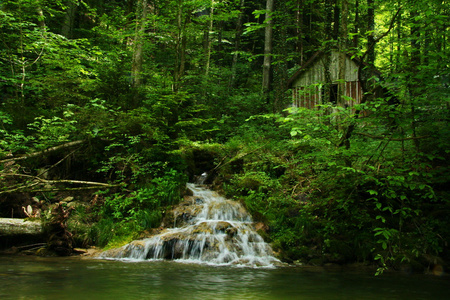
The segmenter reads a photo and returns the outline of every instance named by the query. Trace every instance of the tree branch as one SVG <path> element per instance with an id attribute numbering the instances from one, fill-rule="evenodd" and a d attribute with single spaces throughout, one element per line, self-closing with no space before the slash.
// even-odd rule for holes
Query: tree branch
<path id="1" fill-rule="evenodd" d="M 364 53 L 360 59 L 363 63 L 365 57 L 376 44 L 383 38 L 387 36 L 394 26 L 396 20 L 402 9 L 402 6 L 400 6 L 395 14 L 391 20 L 390 24 L 388 28 L 384 33 L 374 40 L 373 41 L 369 47 Z"/>
<path id="2" fill-rule="evenodd" d="M 391 141 L 399 141 L 414 140 L 428 138 L 430 138 L 430 136 L 409 137 L 405 138 L 392 138 L 384 136 L 376 136 L 369 134 L 365 133 L 361 133 L 355 132 L 355 134 L 364 136 L 369 137 L 375 139 L 388 139 Z"/>

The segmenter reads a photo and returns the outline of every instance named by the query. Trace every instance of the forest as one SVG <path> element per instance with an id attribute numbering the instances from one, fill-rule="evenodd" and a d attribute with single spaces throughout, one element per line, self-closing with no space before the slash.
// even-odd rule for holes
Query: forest
<path id="1" fill-rule="evenodd" d="M 241 202 L 262 226 L 261 233 L 281 260 L 315 265 L 361 263 L 378 265 L 380 272 L 406 265 L 415 270 L 449 265 L 450 259 L 450 198 L 448 165 L 450 146 L 449 116 L 450 84 L 450 5 L 446 0 L 59 0 L 6 0 L 0 2 L 0 218 L 40 218 L 50 231 L 60 231 L 69 249 L 58 254 L 70 254 L 72 247 L 115 247 L 158 228 L 170 207 L 178 203 L 185 192 L 185 184 L 207 171 L 206 182 L 228 198 Z M 358 78 L 363 94 L 362 99 L 349 107 L 344 91 L 344 64 L 339 60 L 338 81 L 316 82 L 314 87 L 322 90 L 321 103 L 312 109 L 293 105 L 291 77 L 320 50 L 327 57 L 333 50 L 359 63 Z M 328 92 L 333 84 L 337 87 L 335 96 Z"/>

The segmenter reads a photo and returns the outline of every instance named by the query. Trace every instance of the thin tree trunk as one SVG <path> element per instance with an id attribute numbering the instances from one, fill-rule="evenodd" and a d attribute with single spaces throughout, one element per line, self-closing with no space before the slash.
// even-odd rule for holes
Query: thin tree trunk
<path id="1" fill-rule="evenodd" d="M 348 22 L 348 0 L 341 0 L 341 21 L 339 43 L 338 41 L 339 49 L 339 71 L 338 96 L 337 98 L 339 102 L 338 104 L 342 106 L 344 105 L 345 101 L 344 97 L 345 93 L 345 88 L 346 84 L 345 80 L 346 60 L 347 42 L 348 30 L 347 26 Z"/>
<path id="2" fill-rule="evenodd" d="M 353 37 L 353 47 L 356 48 L 359 46 L 359 39 L 358 35 L 360 26 L 359 21 L 360 23 L 359 16 L 359 0 L 356 0 L 355 7 L 355 20 L 354 22 L 355 24 L 353 32 L 354 36 Z"/>
<path id="3" fill-rule="evenodd" d="M 185 70 L 186 58 L 186 47 L 187 43 L 186 32 L 186 23 L 190 22 L 189 12 L 186 14 L 186 18 L 183 23 L 183 0 L 178 0 L 177 17 L 177 26 L 178 32 L 177 30 L 176 45 L 176 61 L 174 71 L 174 83 L 173 90 L 178 91 L 181 79 L 184 74 Z"/>
<path id="4" fill-rule="evenodd" d="M 66 3 L 67 7 L 66 13 L 65 15 L 64 22 L 61 29 L 61 34 L 67 38 L 72 38 L 73 29 L 76 10 L 77 8 L 77 1 L 75 0 L 71 0 Z"/>
<path id="5" fill-rule="evenodd" d="M 367 62 L 371 67 L 374 66 L 375 58 L 375 35 L 374 31 L 375 27 L 374 10 L 374 0 L 367 0 L 367 4 L 368 8 L 367 13 L 367 29 L 369 32 L 367 40 L 367 50 L 368 52 L 366 64 Z"/>
<path id="6" fill-rule="evenodd" d="M 303 65 L 304 55 L 303 50 L 304 52 L 304 44 L 303 46 L 304 40 L 303 32 L 304 24 L 304 5 L 303 0 L 299 0 L 297 1 L 296 20 L 296 34 L 297 38 L 296 49 L 297 47 L 296 52 L 300 54 L 300 65 Z"/>
<path id="7" fill-rule="evenodd" d="M 209 75 L 211 59 L 212 45 L 210 34 L 213 30 L 214 20 L 213 22 L 214 10 L 214 0 L 211 0 L 211 7 L 210 20 L 208 28 L 208 32 L 206 34 L 206 55 L 205 74 L 205 79 Z"/>
<path id="8" fill-rule="evenodd" d="M 229 87 L 235 87 L 236 76 L 237 70 L 237 66 L 239 55 L 241 41 L 243 20 L 245 0 L 241 0 L 240 7 L 240 13 L 236 24 L 234 53 L 233 58 L 231 70 L 231 76 L 230 80 Z"/>
<path id="9" fill-rule="evenodd" d="M 137 19 L 136 24 L 134 45 L 133 58 L 132 65 L 131 76 L 133 80 L 133 87 L 137 88 L 141 85 L 142 79 L 143 50 L 143 43 L 146 25 L 146 21 L 148 9 L 147 4 L 147 0 L 139 0 L 137 7 L 137 11 L 136 16 Z"/>
<path id="10" fill-rule="evenodd" d="M 418 11 L 411 11 L 410 15 L 412 23 L 410 34 L 411 40 L 411 51 L 410 55 L 411 59 L 410 68 L 410 79 L 408 83 L 409 87 L 409 92 L 411 96 L 410 104 L 411 108 L 411 126 L 413 137 L 417 137 L 416 128 L 417 127 L 416 120 L 416 109 L 415 100 L 418 95 L 416 89 L 418 85 L 418 81 L 415 77 L 417 72 L 421 57 L 421 50 L 419 42 L 418 42 L 421 36 L 419 28 L 420 27 L 416 20 L 416 18 L 420 15 Z M 417 150 L 419 153 L 420 145 L 419 140 L 415 139 L 414 142 Z"/>
<path id="11" fill-rule="evenodd" d="M 264 56 L 263 69 L 263 73 L 262 90 L 265 97 L 268 101 L 269 95 L 271 88 L 272 74 L 272 60 L 273 44 L 272 46 L 273 38 L 273 19 L 272 15 L 274 4 L 274 0 L 267 0 L 266 5 L 266 10 L 265 21 L 266 25 L 265 30 Z"/>
<path id="12" fill-rule="evenodd" d="M 38 18 L 38 24 L 41 30 L 43 30 L 45 27 L 45 17 L 42 9 L 39 5 L 36 10 L 37 10 Z"/>
<path id="13" fill-rule="evenodd" d="M 341 15 L 339 3 L 340 0 L 335 0 L 334 3 L 334 19 L 333 36 L 333 40 L 337 40 L 339 39 L 340 19 L 340 13 Z"/>

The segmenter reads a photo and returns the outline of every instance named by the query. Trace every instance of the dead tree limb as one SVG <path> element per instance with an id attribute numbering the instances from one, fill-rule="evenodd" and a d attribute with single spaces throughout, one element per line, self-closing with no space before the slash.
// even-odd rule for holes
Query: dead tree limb
<path id="1" fill-rule="evenodd" d="M 251 154 L 265 147 L 268 143 L 268 142 L 257 148 L 251 151 L 242 153 L 241 152 L 237 154 L 229 160 L 225 162 L 224 163 L 225 159 L 229 156 L 226 156 L 222 159 L 218 165 L 208 172 L 210 172 L 214 171 L 237 160 L 242 159 L 242 158 Z"/>
<path id="2" fill-rule="evenodd" d="M 70 147 L 81 144 L 86 142 L 86 140 L 78 140 L 76 141 L 70 142 L 60 145 L 48 148 L 44 150 L 27 154 L 22 156 L 0 160 L 0 163 L 4 163 L 12 161 L 24 160 L 30 158 L 40 156 L 50 152 L 56 151 L 61 149 Z"/>
<path id="3" fill-rule="evenodd" d="M 90 186 L 89 188 L 108 187 L 117 187 L 117 184 L 112 184 L 97 182 L 88 181 L 72 180 L 49 180 L 35 176 L 23 174 L 5 173 L 1 174 L 0 172 L 0 177 L 19 177 L 26 178 L 31 181 L 30 183 L 22 185 L 18 187 L 0 192 L 0 194 L 16 192 L 22 190 L 29 189 L 37 185 L 56 184 L 78 184 Z M 54 190 L 53 188 L 45 189 L 50 191 Z M 86 187 L 78 189 L 88 189 Z M 37 191 L 32 189 L 32 193 Z"/>
<path id="4" fill-rule="evenodd" d="M 39 177 L 44 174 L 49 172 L 49 171 L 57 166 L 70 156 L 74 153 L 80 149 L 81 148 L 78 148 L 74 150 L 68 154 L 63 158 L 53 165 L 47 169 L 46 169 L 37 175 L 37 177 Z"/>
<path id="5" fill-rule="evenodd" d="M 405 138 L 391 138 L 387 136 L 377 136 L 365 133 L 354 132 L 356 133 L 354 134 L 365 136 L 374 139 L 388 139 L 391 141 L 401 141 L 412 140 L 429 138 L 431 137 L 429 136 L 409 137 Z"/>

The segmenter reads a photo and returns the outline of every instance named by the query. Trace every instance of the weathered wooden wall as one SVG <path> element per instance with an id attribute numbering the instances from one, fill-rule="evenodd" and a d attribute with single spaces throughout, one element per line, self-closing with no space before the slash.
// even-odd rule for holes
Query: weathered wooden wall
<path id="1" fill-rule="evenodd" d="M 323 86 L 326 82 L 325 74 L 326 64 L 326 59 L 325 55 L 320 55 L 313 63 L 300 73 L 298 77 L 292 82 L 293 100 L 293 105 L 297 107 L 313 108 L 317 105 L 323 103 Z M 346 102 L 349 107 L 361 102 L 362 95 L 362 91 L 360 83 L 358 80 L 358 64 L 347 56 L 346 55 L 345 88 L 344 95 L 353 99 Z M 330 79 L 332 84 L 336 84 L 338 81 L 339 65 L 338 52 L 332 51 L 329 69 L 330 73 Z"/>

